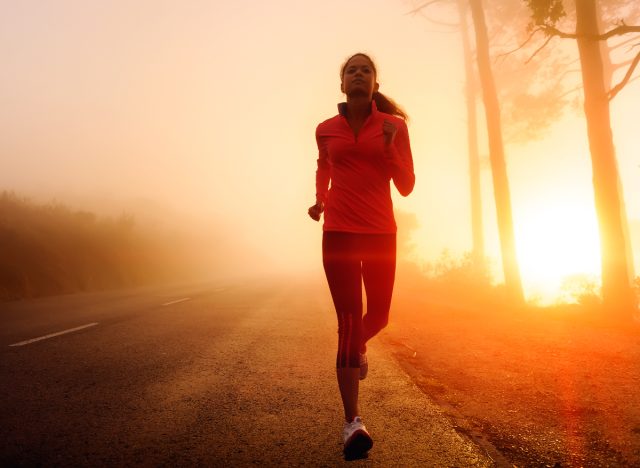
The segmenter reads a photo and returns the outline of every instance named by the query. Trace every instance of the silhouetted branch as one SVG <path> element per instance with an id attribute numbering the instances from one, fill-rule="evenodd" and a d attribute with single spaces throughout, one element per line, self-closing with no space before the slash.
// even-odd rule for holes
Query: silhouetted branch
<path id="1" fill-rule="evenodd" d="M 632 32 L 640 32 L 640 26 L 632 26 L 626 25 L 623 20 L 620 25 L 605 33 L 598 35 L 592 35 L 569 33 L 563 32 L 552 26 L 544 25 L 533 31 L 531 35 L 524 44 L 526 44 L 537 31 L 542 30 L 548 36 L 547 39 L 542 46 L 537 49 L 533 54 L 525 63 L 526 64 L 530 62 L 550 41 L 552 37 L 568 38 L 572 39 L 585 38 L 589 38 L 599 40 L 605 40 L 614 36 L 626 34 Z M 627 44 L 626 40 L 623 44 Z"/>
<path id="2" fill-rule="evenodd" d="M 579 69 L 568 69 L 570 70 L 566 70 L 558 76 L 558 83 L 560 83 L 564 78 L 566 76 L 572 73 L 579 73 L 582 71 Z"/>
<path id="3" fill-rule="evenodd" d="M 541 26 L 541 29 L 544 30 L 547 35 L 574 39 L 581 38 L 585 38 L 599 40 L 606 40 L 611 37 L 622 35 L 632 32 L 640 32 L 640 26 L 629 26 L 623 23 L 622 24 L 605 33 L 597 35 L 587 34 L 565 33 L 552 26 L 546 25 Z"/>
<path id="4" fill-rule="evenodd" d="M 559 96 L 558 97 L 559 100 L 573 93 L 582 89 L 582 86 L 577 86 L 565 92 Z"/>
<path id="5" fill-rule="evenodd" d="M 612 69 L 614 72 L 620 70 L 618 69 L 624 68 L 631 64 L 633 61 L 633 59 L 631 59 L 624 62 L 618 63 L 612 63 L 611 65 Z"/>
<path id="6" fill-rule="evenodd" d="M 549 35 L 547 39 L 543 44 L 543 45 L 536 50 L 530 58 L 525 61 L 525 64 L 527 64 L 544 48 L 550 41 L 554 36 Z"/>
<path id="7" fill-rule="evenodd" d="M 548 36 L 553 37 L 555 37 L 577 39 L 578 36 L 576 34 L 568 33 L 563 32 L 552 26 L 546 25 L 542 25 L 541 28 Z"/>
<path id="8" fill-rule="evenodd" d="M 503 54 L 499 54 L 496 58 L 498 58 L 509 55 L 516 52 L 524 47 L 533 37 L 536 33 L 542 30 L 541 28 L 536 28 L 536 29 L 532 31 L 528 38 L 519 46 L 517 48 Z"/>
<path id="9" fill-rule="evenodd" d="M 619 84 L 615 86 L 609 91 L 608 96 L 609 100 L 612 100 L 623 88 L 629 81 L 635 69 L 640 61 L 640 53 L 638 53 L 634 59 L 627 72 L 622 80 Z"/>
<path id="10" fill-rule="evenodd" d="M 555 87 L 561 87 L 565 77 L 571 73 L 578 73 L 582 70 L 576 69 L 569 69 L 571 70 L 566 70 L 555 78 Z M 578 86 L 560 95 L 557 99 L 562 100 L 566 96 L 582 88 L 582 86 Z"/>
<path id="11" fill-rule="evenodd" d="M 614 72 L 620 69 L 629 65 L 633 62 L 633 58 L 624 62 L 618 63 L 612 63 L 611 65 Z M 619 47 L 623 46 L 637 39 L 634 37 L 622 42 L 621 43 L 609 48 L 609 50 L 614 50 Z M 627 51 L 631 51 L 634 47 L 640 46 L 640 42 L 629 46 Z"/>
<path id="12" fill-rule="evenodd" d="M 597 39 L 601 40 L 605 40 L 611 37 L 619 35 L 623 35 L 632 32 L 640 32 L 640 26 L 629 26 L 624 23 L 624 21 L 621 21 L 621 25 L 616 27 L 609 31 L 596 37 Z"/>
<path id="13" fill-rule="evenodd" d="M 434 4 L 444 1 L 445 0 L 431 0 L 426 2 L 420 6 L 408 12 L 407 15 L 417 13 L 421 11 L 423 9 Z"/>
<path id="14" fill-rule="evenodd" d="M 456 29 L 460 27 L 460 23 L 447 23 L 443 21 L 435 20 L 427 16 L 427 20 L 437 25 Z"/>
<path id="15" fill-rule="evenodd" d="M 635 40 L 637 40 L 637 36 L 635 36 L 626 39 L 617 44 L 609 46 L 610 51 L 611 50 L 615 50 Z M 630 47 L 630 49 L 638 45 L 640 44 L 635 44 Z"/>
<path id="16" fill-rule="evenodd" d="M 423 9 L 434 4 L 439 3 L 446 1 L 447 0 L 430 0 L 422 5 L 406 13 L 405 15 L 415 14 L 416 13 L 420 13 L 422 9 Z M 447 23 L 443 21 L 436 20 L 430 17 L 425 16 L 427 20 L 437 25 L 452 28 L 457 28 L 461 25 L 458 23 Z M 443 31 L 436 31 L 434 32 L 443 32 Z M 444 31 L 445 33 L 450 31 Z"/>

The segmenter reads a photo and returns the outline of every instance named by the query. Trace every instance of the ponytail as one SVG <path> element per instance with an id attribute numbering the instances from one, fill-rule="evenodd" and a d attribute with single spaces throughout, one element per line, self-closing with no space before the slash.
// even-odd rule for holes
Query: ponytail
<path id="1" fill-rule="evenodd" d="M 373 100 L 375 101 L 377 110 L 385 113 L 397 116 L 401 118 L 406 121 L 408 120 L 408 116 L 404 110 L 392 99 L 379 92 L 373 92 Z"/>

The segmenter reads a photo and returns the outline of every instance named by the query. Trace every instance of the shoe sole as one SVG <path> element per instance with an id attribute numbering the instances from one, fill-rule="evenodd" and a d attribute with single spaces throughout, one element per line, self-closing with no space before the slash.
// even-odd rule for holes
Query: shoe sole
<path id="1" fill-rule="evenodd" d="M 346 457 L 352 457 L 362 455 L 369 451 L 373 445 L 373 441 L 369 434 L 361 430 L 355 432 L 345 444 L 344 449 L 344 453 Z"/>

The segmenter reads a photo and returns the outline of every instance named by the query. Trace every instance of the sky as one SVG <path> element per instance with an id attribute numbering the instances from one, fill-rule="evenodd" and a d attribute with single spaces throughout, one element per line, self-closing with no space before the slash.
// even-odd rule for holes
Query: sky
<path id="1" fill-rule="evenodd" d="M 414 192 L 406 199 L 394 193 L 395 209 L 415 214 L 420 225 L 413 236 L 417 261 L 434 262 L 445 249 L 456 257 L 471 249 L 463 71 L 459 36 L 410 13 L 412 2 L 403 0 L 248 1 L 115 1 L 27 0 L 16 2 L 0 0 L 0 188 L 44 200 L 55 198 L 86 208 L 136 211 L 136 207 L 160 206 L 166 221 L 201 218 L 230 234 L 235 241 L 261 252 L 260 268 L 293 272 L 320 268 L 321 225 L 307 218 L 306 209 L 314 202 L 316 157 L 315 126 L 336 113 L 336 104 L 344 99 L 339 90 L 339 66 L 352 52 L 369 52 L 377 62 L 380 91 L 392 97 L 407 110 L 417 180 Z M 572 112 L 556 123 L 543 140 L 506 147 L 519 257 L 528 298 L 558 293 L 564 275 L 599 273 L 598 241 L 585 122 L 580 112 Z M 640 99 L 640 80 L 630 84 L 612 103 L 613 128 L 628 215 L 635 233 L 640 233 L 640 158 L 637 140 L 637 103 Z M 482 172 L 484 222 L 488 253 L 497 269 L 500 264 L 490 172 L 486 166 Z M 640 254 L 635 255 L 636 270 L 640 272 Z"/>

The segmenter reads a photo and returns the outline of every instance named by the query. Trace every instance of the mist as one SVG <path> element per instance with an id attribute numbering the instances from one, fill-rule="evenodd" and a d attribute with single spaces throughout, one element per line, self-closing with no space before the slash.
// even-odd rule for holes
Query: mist
<path id="1" fill-rule="evenodd" d="M 407 199 L 394 194 L 396 210 L 416 215 L 417 224 L 411 231 L 414 260 L 420 265 L 438 258 L 445 249 L 460 257 L 471 249 L 470 221 L 461 48 L 459 38 L 435 28 L 419 15 L 409 15 L 413 3 L 399 1 L 299 3 L 285 0 L 271 4 L 248 2 L 150 2 L 94 4 L 74 1 L 3 4 L 0 19 L 0 50 L 4 63 L 0 83 L 0 150 L 0 189 L 30 198 L 35 203 L 61 203 L 72 209 L 93 212 L 98 216 L 133 215 L 137 228 L 146 233 L 180 231 L 195 254 L 207 251 L 212 274 L 240 275 L 317 273 L 321 269 L 320 249 L 321 227 L 305 214 L 315 197 L 314 179 L 317 155 L 314 136 L 316 124 L 336 113 L 336 104 L 342 100 L 338 72 L 341 62 L 354 51 L 370 52 L 378 63 L 380 88 L 407 109 L 417 179 L 415 192 Z M 585 227 L 594 216 L 587 142 L 583 120 L 568 112 L 540 141 L 507 141 L 507 157 L 512 184 L 516 229 L 527 230 L 525 221 L 547 206 L 550 198 L 569 213 L 578 204 L 587 206 Z M 636 81 L 614 105 L 615 133 L 629 219 L 640 220 L 640 185 L 631 115 L 640 90 Z M 483 212 L 488 255 L 499 265 L 498 239 L 486 153 L 483 149 Z M 524 268 L 525 284 L 536 283 L 535 271 Z M 519 246 L 521 252 L 532 248 L 530 243 Z"/>

